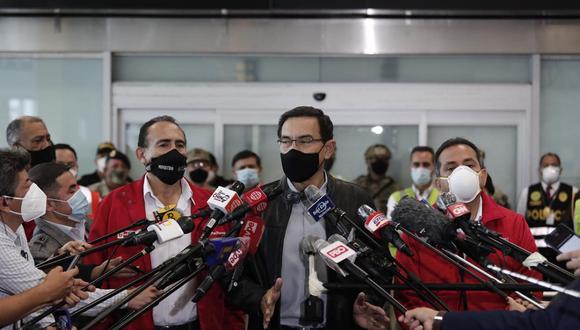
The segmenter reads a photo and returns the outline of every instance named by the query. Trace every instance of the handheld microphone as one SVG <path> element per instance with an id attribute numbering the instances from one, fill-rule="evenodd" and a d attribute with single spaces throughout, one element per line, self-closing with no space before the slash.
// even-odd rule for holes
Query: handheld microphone
<path id="1" fill-rule="evenodd" d="M 314 244 L 320 237 L 308 236 L 302 239 L 300 243 L 300 249 L 302 256 L 305 260 L 307 265 L 306 271 L 307 287 L 307 296 L 305 300 L 300 303 L 300 324 L 305 325 L 314 325 L 322 323 L 324 320 L 324 301 L 320 298 L 325 289 L 321 281 L 319 280 L 315 265 L 315 259 L 316 251 Z"/>
<path id="2" fill-rule="evenodd" d="M 220 280 L 228 274 L 241 265 L 247 254 L 249 245 L 248 243 L 249 239 L 245 238 L 237 238 L 229 242 L 236 242 L 234 249 L 227 253 L 227 258 L 226 260 L 224 251 L 217 253 L 217 255 L 222 257 L 215 260 L 220 262 L 219 266 L 213 262 L 205 261 L 209 265 L 213 264 L 214 266 L 197 288 L 191 301 L 197 303 L 208 291 L 216 280 Z"/>
<path id="3" fill-rule="evenodd" d="M 332 243 L 319 239 L 315 244 L 318 252 L 328 264 L 332 265 L 332 270 L 343 268 L 353 276 L 369 285 L 374 290 L 391 303 L 395 309 L 404 314 L 407 310 L 402 304 L 395 299 L 378 284 L 362 269 L 353 263 L 349 258 L 355 256 L 357 253 L 345 244 L 340 239 Z"/>
<path id="4" fill-rule="evenodd" d="M 217 225 L 219 221 L 229 214 L 243 203 L 239 196 L 239 195 L 244 189 L 244 184 L 236 180 L 230 187 L 230 189 L 219 186 L 212 194 L 207 203 L 209 207 L 213 210 L 210 216 L 210 218 L 206 225 L 203 229 L 199 241 L 206 240 Z"/>
<path id="5" fill-rule="evenodd" d="M 220 222 L 220 224 L 236 220 L 242 217 L 250 211 L 255 214 L 260 214 L 264 212 L 268 206 L 268 202 L 271 201 L 280 195 L 283 191 L 282 185 L 277 181 L 260 187 L 258 186 L 253 188 L 242 195 L 242 205 L 233 210 L 227 217 Z"/>
<path id="6" fill-rule="evenodd" d="M 369 205 L 363 205 L 358 208 L 357 212 L 360 218 L 364 220 L 364 225 L 366 229 L 382 240 L 384 244 L 391 243 L 400 251 L 409 256 L 413 256 L 412 252 L 406 244 L 401 238 L 392 224 L 392 221 L 386 219 L 385 215 L 381 212 L 373 210 Z"/>
<path id="7" fill-rule="evenodd" d="M 475 240 L 470 236 L 465 234 L 465 231 L 459 233 L 456 228 L 456 224 L 450 221 L 443 215 L 413 199 L 405 198 L 400 201 L 393 211 L 392 216 L 393 221 L 397 222 L 404 228 L 421 236 L 426 238 L 429 243 L 436 246 L 440 246 L 455 249 L 452 243 L 456 243 L 460 250 L 461 250 L 477 261 L 495 251 L 484 243 Z"/>
<path id="8" fill-rule="evenodd" d="M 221 238 L 207 241 L 202 251 L 201 255 L 195 254 L 181 262 L 167 265 L 169 267 L 173 269 L 173 271 L 163 278 L 156 286 L 159 289 L 164 289 L 168 286 L 184 278 L 200 266 L 201 262 L 200 257 L 204 257 L 206 266 L 214 266 L 224 261 L 231 252 L 239 244 L 241 240 L 237 238 Z M 193 246 L 189 246 L 186 250 L 182 251 L 178 256 L 188 252 L 193 249 Z M 175 257 L 171 259 L 176 259 Z"/>
<path id="9" fill-rule="evenodd" d="M 305 188 L 304 192 L 308 205 L 308 212 L 315 221 L 319 221 L 320 219 L 325 218 L 337 226 L 338 231 L 345 235 L 348 235 L 348 230 L 338 219 L 335 213 L 340 213 L 345 216 L 344 212 L 338 210 L 333 202 L 328 195 L 324 193 L 314 185 L 311 185 Z"/>
<path id="10" fill-rule="evenodd" d="M 254 215 L 247 215 L 244 224 L 240 231 L 239 236 L 241 238 L 245 238 L 249 239 L 248 246 L 248 254 L 252 255 L 256 253 L 258 249 L 263 235 L 265 230 L 265 226 L 264 221 L 261 217 Z"/>
<path id="11" fill-rule="evenodd" d="M 175 239 L 192 232 L 195 227 L 195 225 L 190 216 L 184 216 L 177 220 L 172 219 L 162 222 L 153 224 L 148 227 L 146 232 L 139 233 L 128 238 L 121 246 L 150 245 L 156 242 L 162 244 L 168 241 Z"/>

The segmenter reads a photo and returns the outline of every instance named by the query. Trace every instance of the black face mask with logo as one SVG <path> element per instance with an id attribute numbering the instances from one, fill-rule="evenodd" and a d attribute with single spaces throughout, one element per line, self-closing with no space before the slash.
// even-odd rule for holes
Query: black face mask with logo
<path id="1" fill-rule="evenodd" d="M 281 153 L 281 161 L 284 173 L 293 182 L 303 182 L 309 179 L 317 172 L 321 165 L 319 162 L 319 154 L 322 149 L 318 152 L 314 153 L 305 153 L 295 149 L 292 149 L 285 154 Z"/>
<path id="2" fill-rule="evenodd" d="M 150 172 L 160 179 L 164 183 L 168 185 L 173 185 L 182 178 L 185 172 L 187 158 L 175 149 L 172 150 L 160 156 L 152 158 L 150 163 L 146 166 L 146 170 Z"/>
<path id="3" fill-rule="evenodd" d="M 30 155 L 31 159 L 31 167 L 35 167 L 34 166 L 42 163 L 46 163 L 55 161 L 55 150 L 53 145 L 51 145 L 41 150 L 31 151 L 27 150 Z"/>

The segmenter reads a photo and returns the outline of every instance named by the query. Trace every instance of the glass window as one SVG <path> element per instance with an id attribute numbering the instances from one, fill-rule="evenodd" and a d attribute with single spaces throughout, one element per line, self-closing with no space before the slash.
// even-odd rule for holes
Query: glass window
<path id="1" fill-rule="evenodd" d="M 214 151 L 214 126 L 211 124 L 186 124 L 180 123 L 180 125 L 186 134 L 188 151 L 194 148 L 201 148 L 213 153 Z M 143 123 L 130 123 L 125 125 L 125 138 L 126 144 L 124 147 L 124 151 L 130 159 L 132 167 L 130 174 L 133 179 L 141 177 L 145 172 L 145 168 L 136 157 L 135 152 L 137 147 L 139 131 Z"/>
<path id="2" fill-rule="evenodd" d="M 233 178 L 231 162 L 236 153 L 246 149 L 254 152 L 260 156 L 262 168 L 261 178 L 262 182 L 270 182 L 281 178 L 283 174 L 280 161 L 279 148 L 277 142 L 277 126 L 271 125 L 225 125 L 224 130 L 224 149 L 223 172 L 225 177 Z"/>
<path id="3" fill-rule="evenodd" d="M 541 102 L 540 125 L 540 150 L 541 154 L 548 152 L 557 153 L 561 158 L 563 170 L 562 175 L 562 181 L 576 186 L 580 185 L 580 151 L 577 144 L 578 138 L 578 123 L 580 123 L 580 59 L 576 60 L 542 60 Z M 532 168 L 537 169 L 537 163 Z"/>
<path id="4" fill-rule="evenodd" d="M 55 143 L 67 143 L 77 150 L 80 169 L 80 174 L 92 172 L 95 168 L 94 161 L 95 153 L 98 143 L 102 142 L 102 63 L 100 59 L 28 59 L 0 58 L 0 125 L 3 132 L 10 121 L 22 115 L 29 115 L 38 116 L 44 120 Z M 6 139 L 2 136 L 0 145 L 6 146 Z"/>
<path id="5" fill-rule="evenodd" d="M 529 83 L 531 78 L 529 57 L 525 56 L 400 56 L 402 57 L 340 58 L 323 58 L 321 62 L 321 81 L 380 82 L 440 83 Z"/>
<path id="6" fill-rule="evenodd" d="M 531 81 L 529 56 L 413 56 L 387 57 L 365 56 L 353 57 L 259 56 L 232 56 L 226 55 L 202 56 L 120 55 L 113 58 L 113 80 L 118 81 L 173 81 L 177 82 L 190 81 L 203 81 L 214 82 L 237 81 L 250 82 L 254 81 L 269 82 L 417 82 L 430 83 L 434 82 L 445 83 L 527 83 Z"/>
<path id="7" fill-rule="evenodd" d="M 367 174 L 367 169 L 364 154 L 368 146 L 375 144 L 385 144 L 391 151 L 392 155 L 387 174 L 395 179 L 401 187 L 405 187 L 410 186 L 411 182 L 409 170 L 409 154 L 412 148 L 418 144 L 418 126 L 335 126 L 334 131 L 334 135 L 337 142 L 337 151 L 335 165 L 330 172 L 346 180 L 351 181 L 362 174 Z"/>
<path id="8" fill-rule="evenodd" d="M 496 189 L 504 192 L 508 197 L 512 209 L 515 209 L 517 203 L 516 196 L 519 197 L 520 192 L 516 192 L 517 132 L 517 127 L 513 126 L 430 126 L 428 130 L 428 138 L 429 144 L 435 150 L 446 140 L 453 137 L 463 137 L 469 140 L 485 152 L 485 165 L 494 183 Z"/>

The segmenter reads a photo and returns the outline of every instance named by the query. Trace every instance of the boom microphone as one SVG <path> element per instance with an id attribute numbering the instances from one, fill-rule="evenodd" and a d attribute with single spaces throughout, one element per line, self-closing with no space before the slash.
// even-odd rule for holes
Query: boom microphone
<path id="1" fill-rule="evenodd" d="M 210 218 L 203 230 L 199 240 L 200 241 L 206 240 L 214 229 L 218 225 L 219 221 L 227 215 L 232 213 L 233 210 L 242 205 L 242 201 L 238 195 L 244 190 L 244 184 L 236 180 L 229 188 L 219 187 L 213 192 L 207 202 L 208 206 L 214 211 L 210 214 Z"/>
<path id="2" fill-rule="evenodd" d="M 262 186 L 263 187 L 258 186 L 244 193 L 242 197 L 242 205 L 234 209 L 220 224 L 241 218 L 250 211 L 255 214 L 261 214 L 268 206 L 268 202 L 271 201 L 280 195 L 284 190 L 277 180 L 276 182 Z"/>
<path id="3" fill-rule="evenodd" d="M 248 251 L 248 239 L 244 238 L 239 238 L 234 250 L 230 251 L 225 261 L 222 259 L 218 259 L 223 264 L 216 265 L 211 269 L 209 273 L 200 284 L 197 288 L 191 301 L 195 303 L 199 301 L 208 291 L 216 280 L 219 280 L 242 264 Z M 218 255 L 224 256 L 224 253 L 218 253 Z"/>
<path id="4" fill-rule="evenodd" d="M 175 239 L 192 232 L 195 227 L 195 225 L 190 216 L 183 216 L 177 220 L 170 219 L 163 222 L 153 224 L 148 227 L 146 232 L 139 233 L 128 238 L 121 246 L 147 245 L 151 245 L 156 242 L 162 244 L 170 240 Z"/>
<path id="5" fill-rule="evenodd" d="M 369 205 L 361 205 L 357 211 L 358 215 L 365 221 L 364 225 L 366 229 L 382 240 L 384 244 L 391 243 L 400 251 L 409 256 L 413 256 L 413 254 L 407 245 L 401 238 L 396 230 L 393 226 L 391 221 L 386 219 L 385 215 L 381 212 L 373 210 Z"/>
<path id="6" fill-rule="evenodd" d="M 398 223 L 406 229 L 428 239 L 431 244 L 447 246 L 453 240 L 457 238 L 457 233 L 454 224 L 449 221 L 445 216 L 436 212 L 430 207 L 423 204 L 411 198 L 403 198 L 394 209 L 391 215 L 392 220 Z"/>

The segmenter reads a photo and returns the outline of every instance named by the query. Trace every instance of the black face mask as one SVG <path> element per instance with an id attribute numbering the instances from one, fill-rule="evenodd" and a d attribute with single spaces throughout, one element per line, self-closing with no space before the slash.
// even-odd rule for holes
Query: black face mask
<path id="1" fill-rule="evenodd" d="M 371 170 L 376 174 L 380 175 L 384 175 L 386 172 L 388 168 L 388 162 L 382 161 L 384 160 L 377 160 L 371 163 Z"/>
<path id="2" fill-rule="evenodd" d="M 28 151 L 31 157 L 31 167 L 34 167 L 36 165 L 43 163 L 53 162 L 55 159 L 55 150 L 53 145 L 50 145 L 44 149 L 35 151 Z"/>
<path id="3" fill-rule="evenodd" d="M 295 149 L 293 149 L 284 154 L 280 153 L 283 170 L 286 176 L 293 182 L 304 182 L 314 175 L 320 167 L 319 160 L 319 152 L 315 153 L 304 153 Z"/>
<path id="4" fill-rule="evenodd" d="M 189 173 L 189 176 L 191 180 L 195 183 L 200 184 L 204 183 L 208 177 L 209 173 L 205 170 L 202 168 L 197 168 Z"/>
<path id="5" fill-rule="evenodd" d="M 180 153 L 175 149 L 172 150 L 160 156 L 151 159 L 151 162 L 146 166 L 146 170 L 150 172 L 160 179 L 163 182 L 168 185 L 173 185 L 183 177 L 186 166 L 186 157 Z"/>

